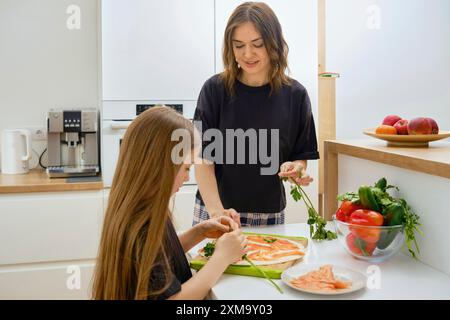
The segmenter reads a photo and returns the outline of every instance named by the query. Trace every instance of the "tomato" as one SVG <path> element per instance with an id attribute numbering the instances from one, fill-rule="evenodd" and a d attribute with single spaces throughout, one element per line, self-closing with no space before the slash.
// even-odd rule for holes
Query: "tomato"
<path id="1" fill-rule="evenodd" d="M 341 206 L 337 209 L 336 214 L 336 218 L 341 221 L 346 222 L 348 222 L 350 215 L 356 210 L 364 208 L 359 204 L 352 203 L 352 202 L 348 200 L 344 200 L 341 204 Z"/>
<path id="2" fill-rule="evenodd" d="M 381 230 L 378 228 L 370 228 L 370 226 L 377 227 L 383 225 L 384 221 L 384 217 L 379 213 L 375 211 L 360 209 L 358 209 L 351 214 L 347 222 L 354 225 L 359 225 L 363 227 L 353 226 L 349 227 L 350 231 L 357 237 L 363 240 L 368 243 L 374 243 L 378 241 L 380 236 Z"/>
<path id="3" fill-rule="evenodd" d="M 335 214 L 336 215 L 336 219 L 340 221 L 346 222 L 347 221 L 347 217 L 343 211 L 339 208 L 338 208 Z"/>
<path id="4" fill-rule="evenodd" d="M 368 243 L 375 243 L 379 240 L 381 232 L 381 230 L 377 228 L 351 226 L 349 228 L 352 234 Z"/>
<path id="5" fill-rule="evenodd" d="M 370 243 L 358 238 L 353 234 L 349 233 L 346 238 L 346 242 L 348 247 L 350 251 L 358 255 L 367 256 L 371 256 L 376 247 L 376 243 Z"/>
<path id="6" fill-rule="evenodd" d="M 375 211 L 362 209 L 358 209 L 351 213 L 350 217 L 348 220 L 349 223 L 367 226 L 379 226 L 383 225 L 384 221 L 384 219 L 383 215 Z"/>

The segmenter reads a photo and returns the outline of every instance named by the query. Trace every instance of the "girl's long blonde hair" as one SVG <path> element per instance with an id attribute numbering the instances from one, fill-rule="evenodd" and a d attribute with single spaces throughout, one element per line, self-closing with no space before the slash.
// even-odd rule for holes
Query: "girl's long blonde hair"
<path id="1" fill-rule="evenodd" d="M 173 275 L 170 269 L 165 242 L 166 225 L 171 218 L 171 214 L 168 208 L 174 181 L 181 164 L 174 164 L 171 157 L 173 148 L 179 143 L 170 139 L 175 129 L 186 129 L 191 138 L 188 150 L 193 150 L 195 142 L 193 124 L 170 108 L 158 106 L 144 112 L 133 121 L 127 130 L 122 141 L 119 157 L 110 192 L 108 205 L 105 216 L 94 278 L 92 295 L 94 299 L 146 299 L 154 297 L 166 290 Z M 164 273 L 165 286 L 156 291 L 150 292 L 152 270 L 158 262 Z"/>
<path id="2" fill-rule="evenodd" d="M 221 78 L 224 82 L 230 94 L 234 96 L 234 90 L 235 82 L 241 71 L 235 59 L 232 40 L 235 29 L 239 26 L 247 22 L 251 22 L 260 33 L 269 56 L 270 62 L 270 67 L 268 76 L 271 89 L 271 93 L 278 90 L 284 84 L 290 84 L 291 80 L 285 73 L 288 68 L 287 58 L 289 49 L 282 32 L 282 28 L 277 17 L 271 8 L 266 4 L 262 2 L 245 2 L 237 7 L 231 15 L 227 23 L 224 35 L 223 54 L 223 58 L 224 70 L 221 74 Z"/>

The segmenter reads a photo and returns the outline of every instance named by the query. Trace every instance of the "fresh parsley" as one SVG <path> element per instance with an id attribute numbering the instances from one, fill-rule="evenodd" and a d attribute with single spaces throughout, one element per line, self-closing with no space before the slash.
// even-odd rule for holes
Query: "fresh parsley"
<path id="1" fill-rule="evenodd" d="M 209 244 L 208 242 L 204 248 L 204 253 L 205 257 L 209 257 L 213 255 L 215 248 L 215 243 L 211 242 L 209 242 Z"/>
<path id="2" fill-rule="evenodd" d="M 269 243 L 273 243 L 277 241 L 277 240 L 276 238 L 268 237 L 264 237 L 263 240 L 268 243 L 271 244 Z"/>
<path id="3" fill-rule="evenodd" d="M 291 187 L 290 193 L 294 201 L 298 201 L 302 199 L 304 203 L 307 208 L 308 215 L 308 219 L 307 223 L 310 228 L 310 237 L 314 240 L 332 240 L 337 239 L 336 233 L 325 229 L 327 223 L 324 218 L 320 216 L 314 207 L 310 199 L 306 193 L 300 185 L 295 182 L 296 181 L 290 180 L 294 183 Z M 282 179 L 286 181 L 286 178 Z"/>

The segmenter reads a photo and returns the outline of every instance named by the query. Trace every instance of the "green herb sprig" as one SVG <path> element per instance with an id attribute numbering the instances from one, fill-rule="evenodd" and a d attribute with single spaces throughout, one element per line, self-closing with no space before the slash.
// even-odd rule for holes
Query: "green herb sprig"
<path id="1" fill-rule="evenodd" d="M 314 240 L 332 240 L 337 239 L 336 233 L 325 229 L 327 223 L 324 218 L 320 216 L 314 207 L 310 199 L 306 193 L 300 185 L 291 179 L 291 181 L 295 184 L 291 186 L 290 193 L 294 201 L 298 201 L 302 199 L 304 203 L 307 208 L 308 215 L 308 219 L 307 223 L 310 228 L 310 237 Z M 287 178 L 283 178 L 283 180 L 287 180 Z"/>
<path id="2" fill-rule="evenodd" d="M 417 256 L 413 248 L 413 243 L 418 255 L 420 255 L 420 250 L 414 233 L 418 232 L 422 237 L 424 234 L 420 227 L 421 225 L 419 221 L 419 217 L 416 213 L 412 212 L 410 207 L 404 199 L 399 199 L 404 209 L 404 221 L 406 240 L 407 247 L 409 252 L 413 258 L 417 259 Z"/>
<path id="3" fill-rule="evenodd" d="M 215 248 L 215 243 L 211 242 L 209 242 L 209 244 L 208 242 L 204 248 L 204 253 L 205 257 L 209 257 L 213 255 Z"/>
<path id="4" fill-rule="evenodd" d="M 253 263 L 247 256 L 247 254 L 246 254 L 241 258 L 246 261 L 254 268 L 259 272 L 282 294 L 284 293 L 282 289 L 267 275 L 264 271 Z M 211 242 L 208 242 L 204 248 L 204 253 L 205 257 L 209 257 L 213 255 L 215 248 L 215 243 Z"/>
<path id="5" fill-rule="evenodd" d="M 248 255 L 245 255 L 241 258 L 246 261 L 253 267 L 261 273 L 282 295 L 284 293 L 282 289 L 267 275 L 264 271 L 253 263 L 247 256 Z"/>
<path id="6" fill-rule="evenodd" d="M 271 243 L 273 243 L 277 241 L 277 240 L 276 238 L 266 237 L 262 239 L 264 240 L 264 241 L 270 244 Z"/>

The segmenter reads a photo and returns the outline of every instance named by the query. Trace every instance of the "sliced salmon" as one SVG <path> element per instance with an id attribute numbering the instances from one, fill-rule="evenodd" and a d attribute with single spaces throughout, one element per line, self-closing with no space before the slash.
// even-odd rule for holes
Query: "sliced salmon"
<path id="1" fill-rule="evenodd" d="M 297 287 L 305 290 L 322 291 L 332 291 L 344 289 L 351 287 L 351 282 L 343 281 L 335 279 L 332 269 L 332 265 L 324 265 L 319 268 L 319 270 L 314 270 L 306 274 L 292 280 L 291 279 L 291 284 Z"/>

